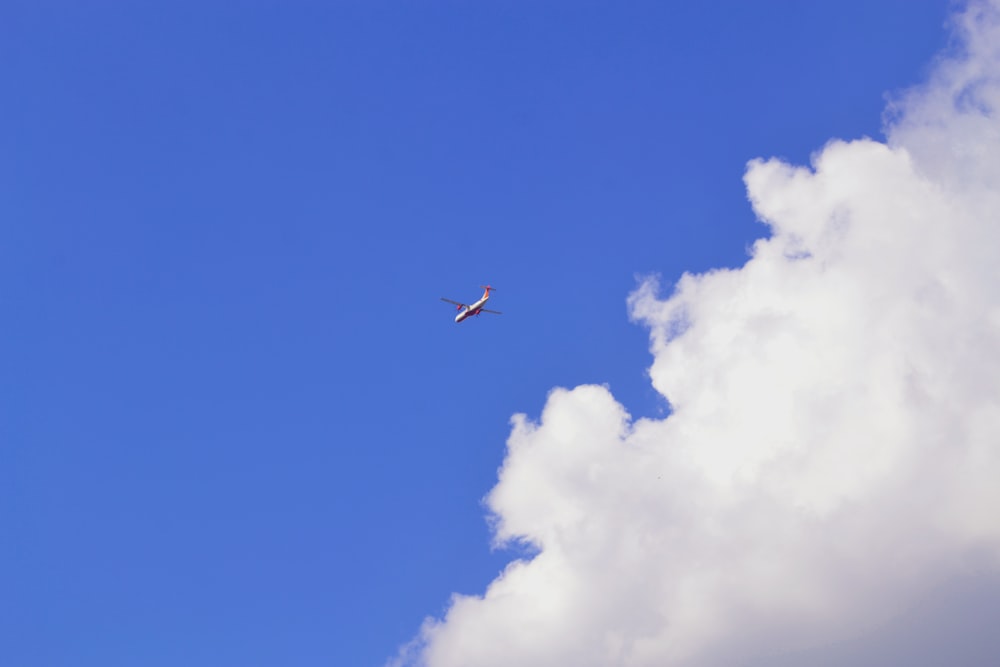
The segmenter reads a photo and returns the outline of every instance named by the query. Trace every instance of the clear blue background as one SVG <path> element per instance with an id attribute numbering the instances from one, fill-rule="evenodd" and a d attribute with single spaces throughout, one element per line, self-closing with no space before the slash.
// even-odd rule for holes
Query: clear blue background
<path id="1" fill-rule="evenodd" d="M 767 231 L 754 220 L 740 179 L 747 159 L 778 154 L 801 164 L 830 138 L 879 137 L 885 93 L 920 81 L 946 37 L 947 0 L 863 0 L 728 2 L 446 1 L 408 2 L 66 2 L 7 0 L 0 13 L 0 665 L 378 665 L 416 632 L 425 615 L 442 613 L 451 592 L 479 593 L 513 555 L 491 552 L 481 499 L 494 483 L 513 412 L 537 415 L 551 387 L 605 382 L 634 415 L 661 415 L 666 406 L 648 384 L 646 331 L 628 322 L 625 299 L 639 274 L 661 273 L 668 284 L 687 271 L 742 264 L 749 242 Z M 486 281 L 498 287 L 491 306 L 506 313 L 457 324 L 442 297 L 473 301 Z"/>

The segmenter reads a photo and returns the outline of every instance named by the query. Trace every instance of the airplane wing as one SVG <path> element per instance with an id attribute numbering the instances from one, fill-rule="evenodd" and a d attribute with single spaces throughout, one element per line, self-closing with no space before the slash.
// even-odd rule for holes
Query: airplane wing
<path id="1" fill-rule="evenodd" d="M 480 309 L 480 312 L 482 312 L 494 314 L 502 314 L 502 312 L 493 310 L 484 309 Z"/>
<path id="2" fill-rule="evenodd" d="M 444 298 L 442 296 L 441 300 L 455 305 L 463 307 L 467 305 L 450 299 Z"/>

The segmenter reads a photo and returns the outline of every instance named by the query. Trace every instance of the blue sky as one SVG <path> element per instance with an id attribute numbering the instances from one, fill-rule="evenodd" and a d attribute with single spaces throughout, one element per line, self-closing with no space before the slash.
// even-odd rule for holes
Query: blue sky
<path id="1" fill-rule="evenodd" d="M 777 156 L 802 165 L 831 138 L 881 137 L 885 94 L 919 82 L 947 40 L 948 1 L 897 0 L 818 2 L 266 2 L 78 3 L 12 1 L 0 7 L 0 306 L 3 310 L 0 398 L 0 663 L 15 665 L 380 665 L 417 631 L 424 616 L 442 614 L 452 592 L 478 594 L 515 554 L 492 550 L 482 499 L 494 485 L 515 412 L 537 417 L 551 388 L 606 383 L 632 415 L 662 417 L 668 404 L 649 383 L 648 330 L 629 321 L 625 300 L 641 275 L 660 274 L 668 285 L 684 273 L 743 264 L 752 241 L 768 233 L 751 211 L 742 179 L 748 159 Z M 456 324 L 442 297 L 472 301 L 487 281 L 498 288 L 491 303 L 505 315 Z"/>

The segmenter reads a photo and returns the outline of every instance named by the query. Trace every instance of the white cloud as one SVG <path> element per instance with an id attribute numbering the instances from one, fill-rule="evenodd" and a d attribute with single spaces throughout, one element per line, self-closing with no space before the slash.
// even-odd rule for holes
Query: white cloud
<path id="1" fill-rule="evenodd" d="M 751 258 L 743 268 L 682 277 L 669 299 L 660 299 L 655 281 L 646 282 L 629 298 L 634 318 L 651 328 L 654 385 L 674 408 L 666 419 L 633 421 L 603 386 L 553 391 L 537 424 L 517 415 L 498 483 L 488 497 L 499 543 L 524 540 L 539 549 L 536 558 L 511 564 L 480 596 L 456 596 L 444 619 L 430 620 L 396 664 L 434 667 L 727 665 L 750 656 L 800 649 L 849 637 L 900 612 L 929 589 L 974 567 L 995 572 L 1000 560 L 1000 116 L 1000 2 L 978 3 L 958 18 L 964 51 L 939 62 L 929 82 L 893 103 L 887 141 L 830 142 L 808 169 L 773 160 L 750 163 L 745 179 L 752 207 L 773 233 L 754 245 Z"/>

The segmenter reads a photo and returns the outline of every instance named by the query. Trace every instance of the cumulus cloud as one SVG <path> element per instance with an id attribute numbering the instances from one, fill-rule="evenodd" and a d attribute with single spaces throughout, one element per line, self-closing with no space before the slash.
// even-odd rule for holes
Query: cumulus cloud
<path id="1" fill-rule="evenodd" d="M 655 279 L 644 282 L 630 297 L 631 313 L 651 331 L 652 382 L 672 406 L 667 418 L 633 420 L 604 386 L 553 390 L 537 423 L 516 415 L 498 482 L 487 498 L 498 543 L 525 542 L 538 554 L 511 564 L 480 596 L 455 596 L 444 618 L 430 620 L 394 664 L 432 667 L 730 665 L 737 659 L 793 651 L 852 637 L 896 615 L 932 587 L 963 573 L 1000 569 L 1000 203 L 1000 1 L 974 3 L 956 21 L 960 49 L 938 62 L 929 81 L 890 104 L 886 143 L 864 140 L 828 143 L 806 168 L 771 160 L 751 161 L 744 178 L 752 208 L 771 229 L 742 268 L 683 276 L 666 299 Z"/>

